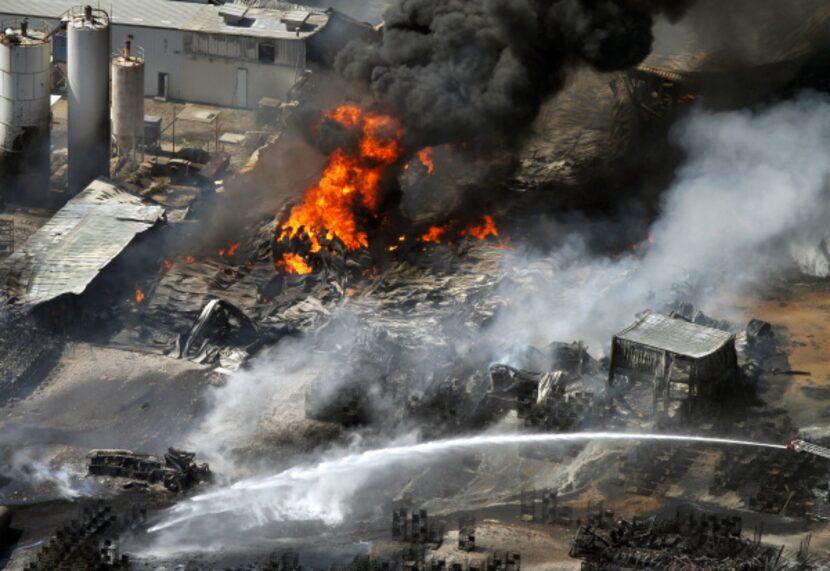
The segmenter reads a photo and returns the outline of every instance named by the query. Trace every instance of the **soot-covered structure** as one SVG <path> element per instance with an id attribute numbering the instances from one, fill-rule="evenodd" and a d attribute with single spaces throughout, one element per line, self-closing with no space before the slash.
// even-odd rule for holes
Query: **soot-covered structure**
<path id="1" fill-rule="evenodd" d="M 637 321 L 613 337 L 608 380 L 610 386 L 618 382 L 623 375 L 636 380 L 650 374 L 653 385 L 653 413 L 655 421 L 660 422 L 674 418 L 683 413 L 691 413 L 700 399 L 714 397 L 737 379 L 737 358 L 735 346 L 735 336 L 731 333 L 653 312 L 648 312 Z"/>

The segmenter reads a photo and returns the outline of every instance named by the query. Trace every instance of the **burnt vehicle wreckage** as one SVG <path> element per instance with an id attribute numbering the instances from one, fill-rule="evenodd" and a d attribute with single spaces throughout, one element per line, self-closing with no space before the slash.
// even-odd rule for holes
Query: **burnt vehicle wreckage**
<path id="1" fill-rule="evenodd" d="M 126 450 L 94 450 L 89 453 L 89 474 L 96 476 L 104 476 L 129 479 L 133 482 L 144 482 L 148 484 L 160 483 L 171 492 L 184 492 L 194 485 L 211 480 L 211 473 L 208 464 L 197 464 L 194 460 L 196 454 L 170 448 L 162 457 L 145 454 L 139 454 Z"/>

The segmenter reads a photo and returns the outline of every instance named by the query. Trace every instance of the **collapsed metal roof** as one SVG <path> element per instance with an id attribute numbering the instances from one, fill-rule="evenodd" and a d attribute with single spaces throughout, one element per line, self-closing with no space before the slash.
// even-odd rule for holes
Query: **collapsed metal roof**
<path id="1" fill-rule="evenodd" d="M 146 204 L 139 198 L 120 189 L 108 180 L 101 178 L 92 183 L 63 207 L 18 250 L 0 264 L 0 287 L 7 302 L 32 306 L 46 302 L 66 294 L 82 294 L 92 280 L 138 236 L 158 223 L 166 213 L 161 206 Z"/>
<path id="2" fill-rule="evenodd" d="M 625 341 L 654 349 L 688 357 L 695 359 L 701 359 L 717 352 L 733 341 L 734 336 L 728 332 L 703 326 L 683 320 L 656 313 L 649 312 L 638 321 L 614 336 L 615 341 Z"/>

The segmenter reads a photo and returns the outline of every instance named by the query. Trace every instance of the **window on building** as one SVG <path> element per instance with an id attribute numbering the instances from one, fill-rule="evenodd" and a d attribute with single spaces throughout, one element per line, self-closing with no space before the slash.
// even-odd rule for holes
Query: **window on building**
<path id="1" fill-rule="evenodd" d="M 262 63 L 274 63 L 275 59 L 275 46 L 270 44 L 266 44 L 260 43 L 258 46 L 258 60 Z"/>

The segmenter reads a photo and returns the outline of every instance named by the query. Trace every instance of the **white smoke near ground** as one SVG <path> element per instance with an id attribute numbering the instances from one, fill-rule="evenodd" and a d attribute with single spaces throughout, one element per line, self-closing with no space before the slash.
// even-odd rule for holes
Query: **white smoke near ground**
<path id="1" fill-rule="evenodd" d="M 590 254 L 580 233 L 574 233 L 553 255 L 529 256 L 519 253 L 508 258 L 507 271 L 523 275 L 528 285 L 514 295 L 510 311 L 502 314 L 495 328 L 520 335 L 523 339 L 584 339 L 597 348 L 605 346 L 614 332 L 631 322 L 636 313 L 650 306 L 656 308 L 678 296 L 672 286 L 685 281 L 687 302 L 700 302 L 712 294 L 747 292 L 771 273 L 787 271 L 795 264 L 802 272 L 817 276 L 828 276 L 826 239 L 828 232 L 827 184 L 830 173 L 830 97 L 809 93 L 794 100 L 758 110 L 715 113 L 699 110 L 675 127 L 670 138 L 686 152 L 686 158 L 663 202 L 661 215 L 651 228 L 651 243 L 622 256 L 598 258 Z"/>
<path id="2" fill-rule="evenodd" d="M 11 453 L 0 462 L 0 476 L 27 488 L 49 496 L 56 496 L 64 499 L 71 500 L 91 496 L 99 496 L 105 493 L 102 486 L 98 485 L 95 481 L 84 479 L 84 474 L 77 472 L 67 465 L 62 465 L 56 468 L 52 467 L 44 454 L 32 449 L 19 449 Z"/>
<path id="3" fill-rule="evenodd" d="M 194 432 L 187 439 L 188 446 L 196 450 L 209 461 L 214 469 L 224 473 L 233 473 L 232 461 L 229 456 L 232 450 L 253 442 L 262 431 L 262 426 L 269 414 L 279 414 L 277 399 L 296 389 L 299 380 L 310 363 L 308 349 L 299 339 L 285 339 L 277 346 L 254 359 L 249 367 L 238 371 L 223 385 L 210 390 L 208 394 L 208 413 Z"/>
<path id="4" fill-rule="evenodd" d="M 207 395 L 207 413 L 193 432 L 186 439 L 187 446 L 209 462 L 213 470 L 223 478 L 236 478 L 283 465 L 283 455 L 303 455 L 319 446 L 338 441 L 345 445 L 346 435 L 333 423 L 314 422 L 306 419 L 306 391 L 314 384 L 315 399 L 324 402 L 334 400 L 342 388 L 352 382 L 352 372 L 366 373 L 349 356 L 365 350 L 365 336 L 371 332 L 369 326 L 346 308 L 339 308 L 325 315 L 325 323 L 306 335 L 287 337 L 252 360 L 249 366 L 234 373 L 224 384 L 212 388 Z M 371 397 L 373 408 L 380 409 L 389 406 L 380 394 L 376 379 L 361 379 L 363 388 Z M 349 442 L 359 441 L 360 434 L 349 434 Z M 262 452 L 277 450 L 276 455 Z"/>

